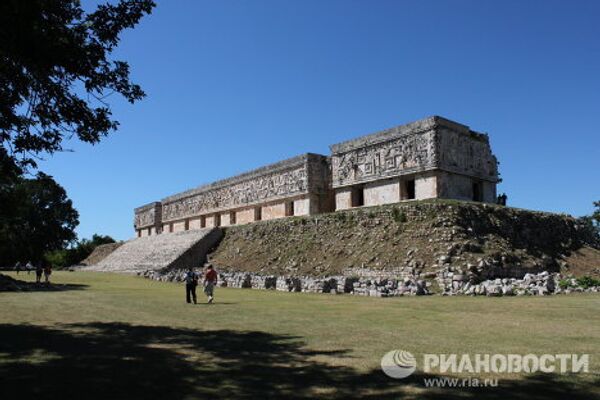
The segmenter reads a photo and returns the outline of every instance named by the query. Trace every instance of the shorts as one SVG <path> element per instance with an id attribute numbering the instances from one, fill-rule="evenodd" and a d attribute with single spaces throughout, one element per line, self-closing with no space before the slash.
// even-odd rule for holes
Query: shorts
<path id="1" fill-rule="evenodd" d="M 211 296 L 212 298 L 214 291 L 214 283 L 210 282 L 207 282 L 204 288 L 204 292 L 207 296 Z"/>

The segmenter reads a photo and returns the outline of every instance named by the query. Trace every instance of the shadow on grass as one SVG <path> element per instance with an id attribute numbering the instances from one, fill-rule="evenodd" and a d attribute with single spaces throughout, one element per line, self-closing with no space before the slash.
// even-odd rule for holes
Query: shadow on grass
<path id="1" fill-rule="evenodd" d="M 327 398 L 399 398 L 406 397 L 433 399 L 462 398 L 476 399 L 483 398 L 500 399 L 591 398 L 591 391 L 598 381 L 573 386 L 552 375 L 535 376 L 517 381 L 501 381 L 499 387 L 483 390 L 423 389 L 423 375 L 416 374 L 405 380 L 392 380 L 377 369 L 363 374 L 351 367 L 330 365 L 320 360 L 328 356 L 334 360 L 350 356 L 346 350 L 318 351 L 307 349 L 298 337 L 256 332 L 222 331 L 203 331 L 157 326 L 138 326 L 121 323 L 70 324 L 54 328 L 25 325 L 0 325 L 0 398 L 74 398 L 97 399 L 124 398 L 130 399 L 237 398 L 312 398 L 321 396 Z"/>
<path id="2" fill-rule="evenodd" d="M 0 273 L 0 292 L 20 292 L 43 291 L 58 291 L 81 290 L 88 288 L 88 285 L 82 284 L 57 284 L 51 283 L 47 284 L 43 282 L 41 283 L 20 280 Z"/>

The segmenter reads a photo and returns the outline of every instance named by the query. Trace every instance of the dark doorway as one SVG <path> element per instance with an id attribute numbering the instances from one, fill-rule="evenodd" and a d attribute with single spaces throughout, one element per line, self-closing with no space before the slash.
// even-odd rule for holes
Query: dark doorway
<path id="1" fill-rule="evenodd" d="M 415 180 L 413 179 L 409 179 L 405 181 L 405 198 L 403 199 L 412 200 L 410 199 L 415 199 L 416 195 L 415 194 Z"/>
<path id="2" fill-rule="evenodd" d="M 352 207 L 359 207 L 364 205 L 364 191 L 362 186 L 358 187 L 352 188 L 351 199 Z"/>
<path id="3" fill-rule="evenodd" d="M 261 207 L 257 207 L 256 209 L 255 207 L 255 221 L 260 221 L 262 218 L 262 211 Z"/>
<path id="4" fill-rule="evenodd" d="M 472 200 L 474 201 L 481 202 L 482 200 L 482 194 L 481 183 L 477 182 L 473 182 L 472 187 Z"/>
<path id="5" fill-rule="evenodd" d="M 294 202 L 295 201 L 290 201 L 285 204 L 285 215 L 288 216 L 293 216 L 295 215 Z"/>

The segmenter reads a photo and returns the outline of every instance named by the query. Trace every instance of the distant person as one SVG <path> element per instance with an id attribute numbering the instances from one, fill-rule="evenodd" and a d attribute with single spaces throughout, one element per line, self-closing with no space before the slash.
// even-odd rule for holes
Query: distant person
<path id="1" fill-rule="evenodd" d="M 197 273 L 192 270 L 194 269 L 190 267 L 186 273 L 184 278 L 186 283 L 186 301 L 189 305 L 193 299 L 193 304 L 197 304 L 196 288 L 198 283 L 198 278 L 199 278 Z"/>
<path id="2" fill-rule="evenodd" d="M 507 202 L 507 196 L 504 192 L 502 195 L 498 196 L 497 202 L 499 205 L 506 206 Z"/>
<path id="3" fill-rule="evenodd" d="M 36 283 L 41 283 L 41 280 L 43 272 L 43 268 L 41 262 L 38 262 L 36 265 L 35 269 L 36 273 Z M 33 269 L 33 266 L 32 267 Z"/>
<path id="4" fill-rule="evenodd" d="M 214 298 L 214 288 L 218 280 L 218 276 L 216 272 L 211 264 L 209 264 L 205 273 L 204 280 L 204 291 L 208 298 L 208 303 L 212 303 Z"/>
<path id="5" fill-rule="evenodd" d="M 48 286 L 50 283 L 50 276 L 52 273 L 51 265 L 48 262 L 44 268 L 43 270 L 45 281 L 45 282 Z"/>
<path id="6" fill-rule="evenodd" d="M 17 275 L 18 275 L 22 268 L 22 266 L 20 262 L 18 261 L 15 265 L 15 270 Z"/>

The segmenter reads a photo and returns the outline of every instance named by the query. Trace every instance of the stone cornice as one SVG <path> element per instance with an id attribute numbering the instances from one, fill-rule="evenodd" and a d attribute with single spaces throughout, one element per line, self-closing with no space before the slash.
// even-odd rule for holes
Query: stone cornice
<path id="1" fill-rule="evenodd" d="M 480 140 L 487 140 L 487 135 L 473 131 L 467 126 L 439 116 L 433 116 L 423 119 L 377 132 L 329 146 L 331 151 L 332 155 L 339 155 L 356 149 L 370 146 L 396 139 L 403 136 L 418 134 L 433 130 L 439 127 L 445 127 L 464 134 L 470 134 Z"/>
<path id="2" fill-rule="evenodd" d="M 153 208 L 158 207 L 161 205 L 161 202 L 152 202 L 145 205 L 135 208 L 134 211 L 136 214 L 139 213 L 149 210 Z"/>
<path id="3" fill-rule="evenodd" d="M 326 156 L 312 153 L 307 153 L 294 157 L 275 163 L 264 166 L 233 177 L 221 180 L 192 189 L 170 196 L 166 197 L 161 200 L 163 204 L 169 203 L 214 190 L 223 188 L 255 179 L 262 176 L 278 173 L 304 166 L 310 159 L 326 159 Z"/>

